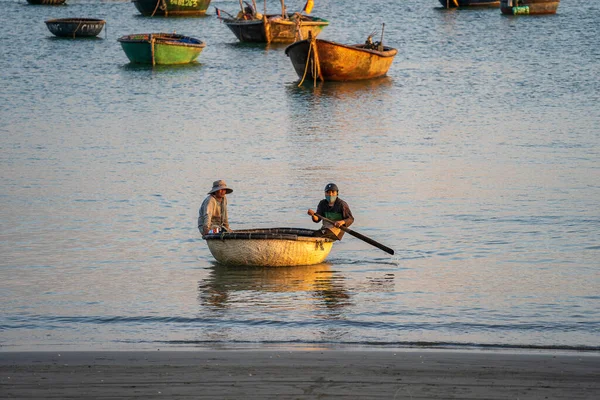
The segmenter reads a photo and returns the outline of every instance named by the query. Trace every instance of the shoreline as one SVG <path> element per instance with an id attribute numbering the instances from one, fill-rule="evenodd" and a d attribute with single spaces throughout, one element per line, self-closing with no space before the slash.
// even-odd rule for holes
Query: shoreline
<path id="1" fill-rule="evenodd" d="M 48 398 L 77 399 L 114 397 L 121 398 L 167 397 L 276 399 L 295 398 L 405 398 L 438 399 L 447 398 L 494 399 L 591 399 L 600 397 L 600 355 L 583 352 L 570 354 L 546 353 L 529 354 L 486 351 L 460 351 L 397 349 L 366 350 L 353 348 L 348 350 L 330 349 L 298 350 L 280 349 L 258 350 L 253 349 L 140 351 L 33 351 L 0 351 L 0 387 L 4 398 Z"/>

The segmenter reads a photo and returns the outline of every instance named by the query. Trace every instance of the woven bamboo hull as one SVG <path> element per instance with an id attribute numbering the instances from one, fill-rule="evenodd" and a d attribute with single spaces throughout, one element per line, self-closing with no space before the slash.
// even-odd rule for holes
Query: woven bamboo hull
<path id="1" fill-rule="evenodd" d="M 440 4 L 445 8 L 468 7 L 498 7 L 500 4 L 500 0 L 439 0 Z"/>
<path id="2" fill-rule="evenodd" d="M 93 37 L 98 35 L 105 25 L 105 21 L 100 19 L 82 18 L 67 18 L 63 19 L 54 19 L 45 21 L 48 28 L 54 35 L 61 37 Z"/>
<path id="3" fill-rule="evenodd" d="M 500 6 L 502 14 L 509 15 L 527 14 L 532 15 L 555 14 L 558 8 L 560 0 L 501 0 Z"/>
<path id="4" fill-rule="evenodd" d="M 303 20 L 298 23 L 292 20 L 284 19 L 278 15 L 269 15 L 260 20 L 248 20 L 222 19 L 225 24 L 235 35 L 240 42 L 269 43 L 291 43 L 300 38 L 307 38 L 310 31 L 314 38 L 330 23 L 323 19 L 315 17 L 303 16 Z"/>
<path id="5" fill-rule="evenodd" d="M 316 39 L 316 43 L 321 73 L 325 81 L 348 81 L 378 78 L 386 75 L 398 50 L 384 46 L 383 51 L 371 50 L 360 47 L 363 45 L 345 45 L 324 40 Z M 311 63 L 309 58 L 310 40 L 304 40 L 293 43 L 286 48 L 285 52 L 289 57 L 296 72 L 301 79 L 304 75 L 307 70 L 306 79 L 314 79 L 310 67 L 306 68 L 307 62 Z"/>
<path id="6" fill-rule="evenodd" d="M 283 233 L 284 229 L 292 232 L 293 228 L 274 228 L 276 229 L 239 231 L 232 233 L 209 235 L 204 236 L 211 253 L 216 260 L 222 264 L 237 266 L 263 266 L 272 267 L 310 265 L 318 264 L 324 262 L 332 248 L 333 240 L 308 236 L 311 231 L 303 230 L 306 234 L 302 232 L 295 232 L 296 234 Z"/>

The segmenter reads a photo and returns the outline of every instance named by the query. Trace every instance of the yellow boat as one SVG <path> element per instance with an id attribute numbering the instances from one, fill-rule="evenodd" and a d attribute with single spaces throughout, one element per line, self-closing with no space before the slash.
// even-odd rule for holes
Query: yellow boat
<path id="1" fill-rule="evenodd" d="M 313 79 L 319 78 L 324 81 L 351 81 L 378 78 L 386 75 L 398 50 L 394 48 L 367 43 L 363 44 L 347 45 L 320 39 L 313 38 L 296 42 L 288 46 L 285 50 L 285 54 L 289 57 L 296 72 L 300 78 Z"/>
<path id="2" fill-rule="evenodd" d="M 270 228 L 266 229 L 253 229 L 204 235 L 203 237 L 206 241 L 210 251 L 216 261 L 222 264 L 237 266 L 266 266 L 270 267 L 312 265 L 322 263 L 326 258 L 331 250 L 334 241 L 326 238 L 313 237 L 314 230 L 293 228 Z"/>

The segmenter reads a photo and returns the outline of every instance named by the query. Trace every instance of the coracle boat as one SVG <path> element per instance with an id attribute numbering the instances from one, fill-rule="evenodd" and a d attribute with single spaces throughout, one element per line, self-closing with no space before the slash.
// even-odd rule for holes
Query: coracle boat
<path id="1" fill-rule="evenodd" d="M 226 12 L 232 18 L 224 18 L 220 15 L 225 12 L 217 9 L 217 15 L 234 34 L 240 42 L 269 43 L 289 43 L 307 38 L 311 35 L 316 38 L 322 30 L 330 23 L 326 20 L 321 18 L 304 15 L 300 13 L 286 13 L 284 3 L 282 0 L 282 10 L 281 14 L 266 14 L 266 5 L 265 8 L 265 14 L 261 14 L 256 11 L 256 6 L 254 1 L 254 7 L 247 4 L 244 8 L 241 0 L 240 1 L 241 10 L 236 17 Z M 312 5 L 308 10 L 305 6 L 305 10 L 308 14 L 312 9 Z"/>
<path id="2" fill-rule="evenodd" d="M 210 0 L 132 0 L 132 1 L 139 12 L 144 16 L 201 16 L 205 15 L 210 4 Z"/>
<path id="3" fill-rule="evenodd" d="M 66 0 L 27 0 L 28 3 L 34 5 L 60 5 L 64 4 Z"/>
<path id="4" fill-rule="evenodd" d="M 314 230 L 291 228 L 271 228 L 267 229 L 253 229 L 204 235 L 203 237 L 206 241 L 210 251 L 216 261 L 222 264 L 237 266 L 266 266 L 271 267 L 309 265 L 322 263 L 328 255 L 333 245 L 333 240 L 325 238 L 313 237 Z"/>
<path id="5" fill-rule="evenodd" d="M 500 6 L 502 14 L 509 15 L 532 15 L 555 14 L 559 5 L 560 0 L 501 0 Z"/>
<path id="6" fill-rule="evenodd" d="M 397 53 L 396 49 L 384 46 L 379 42 L 371 42 L 371 35 L 365 44 L 346 45 L 324 40 L 313 38 L 296 42 L 288 46 L 285 50 L 285 54 L 289 57 L 296 72 L 302 81 L 306 78 L 315 80 L 319 78 L 323 81 L 349 81 L 369 79 L 381 77 L 386 75 Z"/>
<path id="7" fill-rule="evenodd" d="M 148 33 L 144 34 L 134 34 L 124 36 L 118 39 L 126 55 L 132 63 L 159 65 L 184 64 L 195 61 L 206 45 L 201 40 L 190 37 L 177 34 L 163 33 Z"/>
<path id="8" fill-rule="evenodd" d="M 62 19 L 53 19 L 45 21 L 48 29 L 55 35 L 59 37 L 95 37 L 101 32 L 105 24 L 105 21 L 101 19 L 81 18 L 66 18 Z"/>
<path id="9" fill-rule="evenodd" d="M 445 8 L 452 8 L 473 7 L 498 7 L 500 4 L 500 0 L 439 0 L 440 4 Z"/>

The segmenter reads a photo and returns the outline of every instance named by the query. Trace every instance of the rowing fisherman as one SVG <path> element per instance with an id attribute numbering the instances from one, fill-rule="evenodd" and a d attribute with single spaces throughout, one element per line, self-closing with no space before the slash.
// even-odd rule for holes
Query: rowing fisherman
<path id="1" fill-rule="evenodd" d="M 327 238 L 340 241 L 345 232 L 339 226 L 349 227 L 354 221 L 351 211 L 347 203 L 338 197 L 339 191 L 337 185 L 333 183 L 328 183 L 324 190 L 325 194 L 325 198 L 319 202 L 316 212 L 311 209 L 306 213 L 312 217 L 313 222 L 317 223 L 322 220 L 317 214 L 335 222 L 334 225 L 324 220 L 321 229 L 315 231 L 314 236 Z"/>

